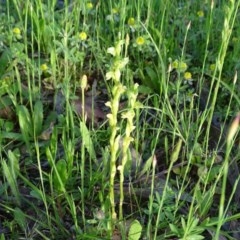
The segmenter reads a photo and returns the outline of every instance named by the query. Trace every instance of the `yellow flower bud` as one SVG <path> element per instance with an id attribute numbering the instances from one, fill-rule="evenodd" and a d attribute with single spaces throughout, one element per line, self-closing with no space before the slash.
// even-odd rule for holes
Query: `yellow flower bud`
<path id="1" fill-rule="evenodd" d="M 128 25 L 130 26 L 134 26 L 135 24 L 135 19 L 132 17 L 128 19 Z"/>
<path id="2" fill-rule="evenodd" d="M 198 17 L 202 18 L 203 16 L 204 18 L 204 12 L 201 10 L 197 12 Z"/>
<path id="3" fill-rule="evenodd" d="M 192 78 L 192 74 L 189 72 L 185 72 L 184 74 L 184 78 L 187 80 L 191 80 Z"/>
<path id="4" fill-rule="evenodd" d="M 177 69 L 179 64 L 179 62 L 180 61 L 176 60 L 172 63 L 172 68 L 175 69 Z"/>
<path id="5" fill-rule="evenodd" d="M 140 36 L 141 37 L 137 37 L 136 42 L 136 44 L 140 46 L 144 44 L 145 43 L 145 39 L 144 38 Z"/>
<path id="6" fill-rule="evenodd" d="M 21 35 L 21 30 L 19 28 L 15 27 L 16 28 L 13 28 L 12 32 L 16 35 Z"/>
<path id="7" fill-rule="evenodd" d="M 210 68 L 211 71 L 214 71 L 216 67 L 216 65 L 215 64 L 211 64 L 209 68 Z"/>
<path id="8" fill-rule="evenodd" d="M 47 63 L 46 65 L 45 63 L 40 66 L 41 71 L 46 72 L 48 69 Z"/>
<path id="9" fill-rule="evenodd" d="M 86 32 L 83 31 L 79 33 L 79 38 L 81 41 L 85 41 L 87 39 L 87 35 Z"/>

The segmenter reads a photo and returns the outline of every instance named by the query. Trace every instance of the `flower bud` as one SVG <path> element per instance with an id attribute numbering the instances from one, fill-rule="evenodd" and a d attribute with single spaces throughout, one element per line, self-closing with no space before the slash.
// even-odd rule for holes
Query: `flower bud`
<path id="1" fill-rule="evenodd" d="M 240 122 L 240 113 L 238 113 L 238 114 L 233 121 L 229 129 L 229 131 L 227 137 L 227 144 L 229 145 L 233 139 L 235 134 L 236 134 L 239 128 Z"/>

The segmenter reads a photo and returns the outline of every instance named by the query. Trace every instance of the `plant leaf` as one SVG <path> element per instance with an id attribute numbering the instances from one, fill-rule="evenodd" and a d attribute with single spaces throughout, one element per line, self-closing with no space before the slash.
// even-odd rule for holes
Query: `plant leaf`
<path id="1" fill-rule="evenodd" d="M 26 222 L 26 218 L 24 213 L 20 208 L 16 207 L 14 210 L 14 219 L 21 228 L 24 232 L 25 231 L 27 226 Z"/>
<path id="2" fill-rule="evenodd" d="M 27 145 L 29 146 L 30 136 L 32 136 L 33 131 L 31 120 L 31 118 L 28 110 L 25 106 L 21 105 L 17 107 L 17 113 L 18 115 L 20 128 L 23 136 L 23 138 Z"/>
<path id="3" fill-rule="evenodd" d="M 7 49 L 1 54 L 0 61 L 0 76 L 1 78 L 4 73 L 12 57 L 12 55 L 11 50 Z"/>
<path id="4" fill-rule="evenodd" d="M 80 128 L 83 141 L 83 143 L 92 159 L 93 159 L 95 163 L 97 163 L 96 156 L 96 155 L 93 144 L 90 134 L 89 130 L 87 128 L 85 123 L 83 122 L 80 123 Z"/>
<path id="5" fill-rule="evenodd" d="M 12 168 L 7 165 L 7 164 L 3 159 L 2 164 L 3 173 L 7 181 L 12 192 L 12 193 L 16 199 L 17 204 L 20 206 L 20 196 L 17 184 L 17 180 L 16 178 L 17 174 L 14 169 L 10 169 Z"/>
<path id="6" fill-rule="evenodd" d="M 43 105 L 41 101 L 37 101 L 34 106 L 33 122 L 35 134 L 37 136 L 41 133 L 42 129 L 43 115 Z"/>
<path id="7" fill-rule="evenodd" d="M 140 239 L 142 231 L 142 227 L 139 221 L 137 220 L 135 220 L 131 223 L 128 235 L 128 239 L 131 240 L 136 240 Z"/>
<path id="8" fill-rule="evenodd" d="M 173 163 L 177 161 L 178 159 L 182 144 L 182 139 L 179 139 L 176 146 L 171 155 L 171 162 L 173 162 Z"/>
<path id="9" fill-rule="evenodd" d="M 152 168 L 153 156 L 150 156 L 144 164 L 144 165 L 141 170 L 139 174 L 139 177 L 141 177 L 150 172 L 151 166 Z"/>
<path id="10" fill-rule="evenodd" d="M 55 166 L 54 171 L 55 169 L 53 177 L 53 182 L 55 189 L 60 192 L 64 192 L 65 190 L 65 185 L 67 181 L 68 178 L 67 167 L 66 161 L 64 159 L 60 159 Z"/>

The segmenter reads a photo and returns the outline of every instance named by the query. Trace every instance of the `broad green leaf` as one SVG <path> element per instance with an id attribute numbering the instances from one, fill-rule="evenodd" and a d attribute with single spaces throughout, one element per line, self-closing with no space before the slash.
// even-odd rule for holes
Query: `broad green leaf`
<path id="1" fill-rule="evenodd" d="M 145 162 L 143 167 L 139 174 L 139 177 L 141 177 L 145 175 L 145 174 L 149 174 L 151 169 L 153 160 L 153 156 L 152 156 L 148 158 L 146 162 Z"/>
<path id="2" fill-rule="evenodd" d="M 169 224 L 169 226 L 172 232 L 178 236 L 179 238 L 180 231 L 177 227 L 177 226 L 173 224 Z"/>
<path id="3" fill-rule="evenodd" d="M 149 87 L 149 88 L 154 90 L 155 88 L 154 84 L 153 83 L 149 77 L 148 76 L 147 77 L 145 73 L 142 69 L 138 69 L 139 76 L 143 84 L 144 85 L 148 87 Z"/>
<path id="4" fill-rule="evenodd" d="M 41 133 L 42 129 L 43 115 L 43 105 L 41 101 L 37 101 L 34 106 L 34 111 L 33 120 L 34 128 L 36 136 L 37 136 Z"/>
<path id="5" fill-rule="evenodd" d="M 24 213 L 20 208 L 16 207 L 14 210 L 14 219 L 24 232 L 25 231 L 26 231 L 27 224 L 25 215 Z"/>
<path id="6" fill-rule="evenodd" d="M 31 190 L 30 192 L 30 196 L 31 196 L 39 200 L 42 200 L 42 194 L 39 193 L 39 189 L 38 191 L 34 190 Z"/>
<path id="7" fill-rule="evenodd" d="M 186 228 L 186 222 L 184 218 L 182 216 L 181 218 L 181 222 L 183 230 L 187 229 Z"/>
<path id="8" fill-rule="evenodd" d="M 149 76 L 149 81 L 150 81 L 154 88 L 153 88 L 154 90 L 158 89 L 159 82 L 159 78 L 157 73 L 155 69 L 152 68 L 154 67 L 147 67 L 145 68 L 148 78 Z"/>
<path id="9" fill-rule="evenodd" d="M 1 183 L 0 186 L 0 196 L 4 196 L 2 195 L 5 194 L 6 190 L 7 192 L 8 186 L 7 182 L 3 182 L 5 183 Z"/>
<path id="10" fill-rule="evenodd" d="M 10 95 L 5 95 L 7 96 L 1 96 L 0 101 L 0 109 L 2 109 L 8 106 L 11 106 L 13 103 L 10 97 L 8 96 Z"/>
<path id="11" fill-rule="evenodd" d="M 8 47 L 1 55 L 0 58 L 0 78 L 3 75 L 12 57 L 12 54 L 10 50 L 9 49 Z"/>
<path id="12" fill-rule="evenodd" d="M 171 155 L 171 159 L 170 157 L 172 163 L 176 162 L 178 159 L 182 144 L 182 139 L 179 139 L 176 146 Z"/>
<path id="13" fill-rule="evenodd" d="M 64 159 L 60 159 L 55 166 L 54 170 L 53 179 L 53 184 L 56 190 L 60 192 L 64 192 L 65 190 L 65 185 L 67 181 L 68 178 L 67 167 L 66 161 Z"/>
<path id="14" fill-rule="evenodd" d="M 96 163 L 97 163 L 96 159 L 96 155 L 92 140 L 90 134 L 89 130 L 87 128 L 85 123 L 83 122 L 80 123 L 80 128 L 83 141 L 83 143 L 89 154 L 94 161 Z"/>
<path id="15" fill-rule="evenodd" d="M 145 95 L 149 94 L 152 94 L 153 93 L 153 89 L 152 89 L 149 87 L 145 85 L 140 85 L 138 89 L 138 92 L 141 94 L 147 94 Z"/>
<path id="16" fill-rule="evenodd" d="M 14 153 L 10 150 L 8 152 L 8 158 L 9 160 L 12 173 L 12 175 L 13 175 L 15 179 L 17 179 L 17 175 L 18 177 L 20 167 L 19 166 L 19 160 Z"/>
<path id="17" fill-rule="evenodd" d="M 3 232 L 0 236 L 0 240 L 5 240 L 5 237 Z"/>
<path id="18" fill-rule="evenodd" d="M 21 105 L 22 106 L 18 106 L 17 110 L 19 121 L 20 128 L 23 136 L 23 138 L 28 145 L 29 145 L 30 138 L 33 134 L 33 130 L 32 126 L 31 119 L 28 109 L 25 106 Z"/>
<path id="19" fill-rule="evenodd" d="M 22 134 L 18 133 L 17 133 L 2 131 L 1 134 L 1 138 L 3 139 L 7 138 L 5 139 L 21 140 L 19 141 L 23 140 L 23 138 Z"/>
<path id="20" fill-rule="evenodd" d="M 198 203 L 200 206 L 199 212 L 200 216 L 204 217 L 202 218 L 206 217 L 209 211 L 212 206 L 213 200 L 214 199 L 213 196 L 215 192 L 214 189 L 214 187 L 211 187 L 208 191 L 203 194 L 202 195 L 201 199 L 198 199 L 202 202 L 199 203 L 198 201 Z"/>
<path id="21" fill-rule="evenodd" d="M 135 220 L 131 223 L 128 235 L 128 239 L 131 240 L 139 240 L 141 236 L 142 231 L 142 227 L 139 221 L 137 220 Z"/>
<path id="22" fill-rule="evenodd" d="M 5 177 L 10 188 L 12 192 L 12 193 L 16 199 L 17 204 L 20 205 L 20 197 L 19 190 L 17 184 L 16 174 L 15 173 L 13 174 L 14 169 L 13 171 L 7 164 L 6 161 L 3 160 L 2 163 L 3 174 Z"/>

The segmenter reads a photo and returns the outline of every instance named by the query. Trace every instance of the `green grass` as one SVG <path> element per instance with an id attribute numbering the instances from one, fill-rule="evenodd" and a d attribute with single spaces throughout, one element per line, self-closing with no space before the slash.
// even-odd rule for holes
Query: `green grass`
<path id="1" fill-rule="evenodd" d="M 183 239 L 239 239 L 239 204 L 240 200 L 239 167 L 239 133 L 240 83 L 238 79 L 240 50 L 239 1 L 159 1 L 153 0 L 87 1 L 83 0 L 69 1 L 56 1 L 4 0 L 0 5 L 0 199 L 0 239 Z"/>

